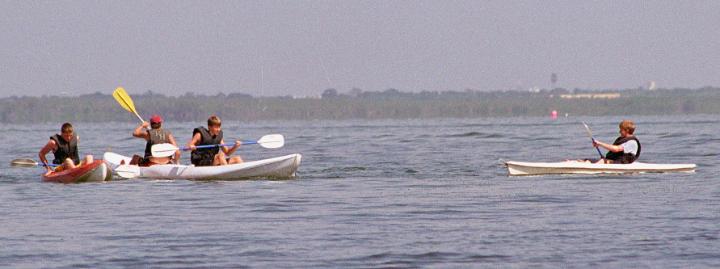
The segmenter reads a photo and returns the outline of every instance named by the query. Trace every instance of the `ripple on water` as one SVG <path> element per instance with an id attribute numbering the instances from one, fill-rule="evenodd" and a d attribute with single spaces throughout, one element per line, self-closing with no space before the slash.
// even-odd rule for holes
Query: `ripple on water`
<path id="1" fill-rule="evenodd" d="M 413 254 L 393 252 L 387 252 L 335 260 L 329 265 L 348 266 L 356 266 L 385 267 L 418 267 L 438 265 L 464 265 L 490 263 L 497 263 L 511 260 L 512 257 L 503 255 L 491 254 L 473 254 L 450 252 L 431 251 L 422 253 Z"/>
<path id="2" fill-rule="evenodd" d="M 469 132 L 468 132 L 456 134 L 443 135 L 439 137 L 458 138 L 468 137 L 483 138 L 502 138 L 504 135 L 500 133 L 485 133 L 473 131 Z"/>
<path id="3" fill-rule="evenodd" d="M 71 267 L 92 268 L 118 267 L 325 268 L 447 268 L 496 267 L 535 268 L 593 267 L 610 268 L 720 268 L 718 253 L 720 190 L 716 116 L 636 117 L 632 118 L 638 123 L 646 160 L 661 162 L 688 162 L 701 164 L 696 173 L 677 174 L 589 175 L 508 177 L 502 160 L 549 161 L 594 154 L 579 120 L 592 122 L 600 140 L 616 136 L 617 117 L 570 118 L 553 121 L 536 118 L 454 119 L 321 122 L 228 123 L 223 132 L 234 137 L 259 137 L 266 133 L 285 133 L 286 143 L 282 149 L 240 148 L 242 158 L 253 159 L 299 152 L 304 155 L 298 179 L 283 181 L 252 180 L 246 181 L 124 180 L 98 184 L 42 184 L 39 170 L 6 167 L 12 158 L 37 155 L 38 143 L 0 142 L 7 154 L 0 154 L 0 205 L 0 267 L 17 268 Z M 135 124 L 104 124 L 103 128 L 80 129 L 87 138 L 80 151 L 100 156 L 108 146 L 128 152 L 141 151 L 143 142 L 128 136 Z M 12 126 L 28 138 L 44 143 L 58 125 Z M 191 133 L 179 131 L 196 123 L 177 123 L 177 140 L 188 141 Z M 691 125 L 693 132 L 676 132 Z M 188 163 L 189 154 L 183 153 L 182 162 Z"/>

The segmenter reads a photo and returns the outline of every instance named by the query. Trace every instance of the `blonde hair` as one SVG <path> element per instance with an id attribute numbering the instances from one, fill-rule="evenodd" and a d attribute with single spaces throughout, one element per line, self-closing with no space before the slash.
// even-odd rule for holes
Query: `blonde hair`
<path id="1" fill-rule="evenodd" d="M 624 120 L 619 124 L 619 128 L 622 130 L 624 130 L 629 134 L 633 134 L 636 128 L 634 122 L 630 120 Z"/>

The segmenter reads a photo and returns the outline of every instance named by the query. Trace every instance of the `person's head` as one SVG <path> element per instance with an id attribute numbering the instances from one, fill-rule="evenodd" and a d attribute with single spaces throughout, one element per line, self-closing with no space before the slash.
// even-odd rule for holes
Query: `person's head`
<path id="1" fill-rule="evenodd" d="M 627 120 L 623 120 L 619 125 L 620 133 L 622 136 L 633 135 L 635 130 L 635 125 L 633 121 Z"/>
<path id="2" fill-rule="evenodd" d="M 214 115 L 213 115 L 209 117 L 207 121 L 208 129 L 212 134 L 218 134 L 221 129 L 221 120 L 218 116 Z"/>
<path id="3" fill-rule="evenodd" d="M 70 141 L 74 136 L 74 130 L 72 125 L 73 124 L 65 122 L 61 127 L 61 135 L 66 141 Z"/>
<path id="4" fill-rule="evenodd" d="M 150 124 L 152 129 L 157 129 L 161 128 L 162 122 L 163 121 L 162 117 L 156 114 L 154 114 L 150 119 Z"/>

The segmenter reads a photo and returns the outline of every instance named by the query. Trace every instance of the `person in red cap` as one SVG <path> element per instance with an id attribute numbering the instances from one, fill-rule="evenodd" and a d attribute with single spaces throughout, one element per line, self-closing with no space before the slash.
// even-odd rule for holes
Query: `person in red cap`
<path id="1" fill-rule="evenodd" d="M 137 163 L 142 166 L 149 166 L 155 164 L 164 164 L 173 163 L 177 164 L 180 157 L 180 150 L 176 151 L 174 156 L 168 157 L 153 157 L 151 151 L 152 145 L 165 143 L 169 143 L 177 147 L 175 139 L 170 131 L 162 128 L 162 124 L 163 120 L 161 116 L 155 114 L 151 116 L 149 123 L 144 121 L 142 124 L 136 127 L 132 134 L 135 137 L 144 139 L 147 141 L 145 149 L 145 156 Z M 146 128 L 151 127 L 150 130 Z"/>

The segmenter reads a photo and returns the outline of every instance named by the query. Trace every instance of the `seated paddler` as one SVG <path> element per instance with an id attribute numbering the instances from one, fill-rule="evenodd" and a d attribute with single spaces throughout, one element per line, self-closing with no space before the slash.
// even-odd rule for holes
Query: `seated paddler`
<path id="1" fill-rule="evenodd" d="M 214 166 L 230 164 L 243 163 L 242 157 L 237 156 L 227 157 L 234 153 L 241 145 L 241 141 L 235 141 L 235 144 L 230 148 L 224 146 L 223 132 L 221 128 L 222 121 L 218 116 L 212 115 L 207 121 L 207 128 L 201 126 L 194 129 L 192 139 L 188 142 L 187 146 L 191 151 L 191 162 L 196 166 Z M 208 145 L 211 147 L 202 147 L 198 148 L 198 146 L 204 146 Z"/>
<path id="2" fill-rule="evenodd" d="M 611 144 L 605 143 L 600 141 L 594 140 L 593 145 L 595 147 L 607 149 L 608 151 L 606 155 L 600 162 L 608 163 L 627 164 L 632 163 L 639 158 L 641 151 L 641 146 L 640 142 L 634 134 L 635 128 L 634 122 L 627 120 L 623 120 L 619 125 L 619 130 L 620 136 Z"/>
<path id="3" fill-rule="evenodd" d="M 167 164 L 172 163 L 177 164 L 180 158 L 180 152 L 178 149 L 173 156 L 165 157 L 153 157 L 151 151 L 151 147 L 156 144 L 169 143 L 177 147 L 176 140 L 170 131 L 162 128 L 163 118 L 158 115 L 154 115 L 150 118 L 150 122 L 144 122 L 135 128 L 132 134 L 135 137 L 145 139 L 146 143 L 144 157 L 140 158 L 134 157 L 131 164 L 137 164 L 141 166 L 148 166 L 156 164 Z"/>
<path id="4" fill-rule="evenodd" d="M 71 123 L 65 123 L 61 126 L 60 133 L 53 135 L 46 144 L 39 152 L 38 157 L 47 169 L 49 173 L 54 171 L 59 172 L 63 170 L 75 168 L 87 163 L 91 163 L 94 161 L 92 155 L 86 155 L 82 161 L 79 160 L 78 145 L 79 137 L 74 133 L 74 129 Z M 51 169 L 45 156 L 50 152 L 53 152 L 54 156 L 53 164 L 57 165 L 56 169 Z"/>

